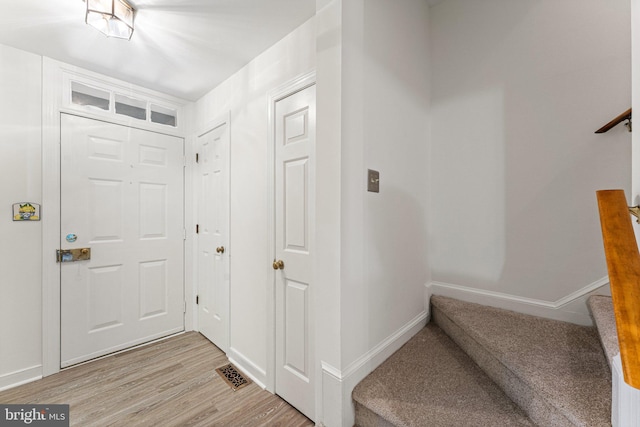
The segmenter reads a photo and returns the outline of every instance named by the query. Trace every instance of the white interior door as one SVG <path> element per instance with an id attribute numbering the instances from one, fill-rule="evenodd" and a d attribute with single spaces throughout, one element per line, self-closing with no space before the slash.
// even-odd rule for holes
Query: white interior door
<path id="1" fill-rule="evenodd" d="M 64 367 L 154 339 L 184 330 L 184 300 L 183 277 L 184 253 L 183 190 L 183 139 L 71 115 L 61 114 L 61 249 L 91 248 L 91 260 L 61 263 L 61 363 Z"/>
<path id="2" fill-rule="evenodd" d="M 200 332 L 224 352 L 228 352 L 229 342 L 229 175 L 230 152 L 228 124 L 226 123 L 199 137 L 198 146 L 199 207 L 198 218 L 198 322 Z"/>
<path id="3" fill-rule="evenodd" d="M 315 148 L 315 86 L 311 86 L 277 102 L 275 108 L 275 240 L 276 296 L 276 393 L 311 419 L 315 419 L 314 366 L 314 348 L 311 306 L 313 287 L 311 280 L 314 254 L 315 168 L 314 156 Z"/>

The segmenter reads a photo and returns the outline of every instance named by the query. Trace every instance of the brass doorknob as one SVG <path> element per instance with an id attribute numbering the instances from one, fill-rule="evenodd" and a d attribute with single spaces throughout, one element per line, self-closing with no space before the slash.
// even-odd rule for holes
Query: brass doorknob
<path id="1" fill-rule="evenodd" d="M 284 269 L 284 262 L 281 260 L 279 260 L 275 261 L 274 259 L 273 265 L 273 269 L 276 270 L 280 269 L 280 270 Z"/>
<path id="2" fill-rule="evenodd" d="M 217 246 L 216 251 L 217 253 L 222 254 L 225 252 L 225 248 L 222 246 L 218 247 Z"/>
<path id="3" fill-rule="evenodd" d="M 87 248 L 82 248 L 80 252 L 82 253 L 80 254 L 86 255 L 89 251 L 89 249 Z"/>

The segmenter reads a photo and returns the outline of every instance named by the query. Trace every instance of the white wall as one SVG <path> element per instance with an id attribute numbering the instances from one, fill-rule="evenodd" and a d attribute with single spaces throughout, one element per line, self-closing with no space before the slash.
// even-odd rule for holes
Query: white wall
<path id="1" fill-rule="evenodd" d="M 601 240 L 595 190 L 609 188 L 630 189 L 631 157 L 630 135 L 622 124 L 604 135 L 594 135 L 594 131 L 631 106 L 630 17 L 629 0 L 548 0 L 530 1 L 494 0 L 449 0 L 430 8 L 432 83 L 432 123 L 430 259 L 434 281 L 544 301 L 555 301 L 598 282 L 607 275 Z"/>
<path id="2" fill-rule="evenodd" d="M 336 0 L 332 2 L 318 1 L 318 142 L 317 151 L 319 208 L 317 212 L 319 261 L 318 275 L 321 295 L 318 325 L 328 325 L 318 344 L 323 365 L 323 423 L 329 426 L 353 424 L 351 392 L 356 384 L 424 324 L 426 318 L 423 283 L 429 279 L 427 255 L 427 232 L 429 105 L 428 8 L 424 0 L 405 0 L 402 5 L 386 0 Z M 370 193 L 366 191 L 367 168 L 380 171 L 380 193 Z M 339 314 L 338 331 L 334 329 L 336 310 Z M 339 344 L 331 340 L 329 331 L 338 336 Z M 339 354 L 339 361 L 334 360 L 336 350 Z"/>
<path id="3" fill-rule="evenodd" d="M 387 0 L 343 1 L 343 50 L 341 202 L 342 212 L 342 349 L 343 365 L 349 365 L 424 311 L 423 284 L 429 277 L 427 262 L 427 225 L 429 110 L 428 8 L 424 0 L 403 1 L 402 6 Z M 380 171 L 380 193 L 367 192 L 367 168 Z"/>
<path id="4" fill-rule="evenodd" d="M 323 369 L 317 373 L 316 403 L 317 420 L 328 426 L 340 425 L 342 402 L 350 397 L 343 395 L 341 380 L 341 294 L 341 204 L 341 165 L 342 67 L 342 0 L 316 0 L 316 58 L 317 62 L 316 181 L 316 266 L 314 278 L 318 284 L 315 301 L 316 319 L 316 356 Z"/>
<path id="5" fill-rule="evenodd" d="M 267 308 L 269 281 L 274 281 L 270 257 L 272 253 L 268 246 L 268 198 L 270 182 L 267 175 L 268 157 L 268 92 L 315 68 L 315 27 L 313 18 L 300 27 L 254 60 L 237 73 L 199 100 L 196 105 L 197 129 L 204 130 L 205 124 L 230 111 L 231 164 L 230 177 L 231 183 L 230 218 L 230 281 L 231 285 L 230 330 L 230 356 L 259 381 L 266 383 L 267 363 Z"/>
<path id="6" fill-rule="evenodd" d="M 0 220 L 0 235 L 2 239 L 0 250 L 0 389 L 41 375 L 42 352 L 41 279 L 41 222 L 12 222 L 11 204 L 19 202 L 32 202 L 41 203 L 41 66 L 41 57 L 0 44 L 0 170 L 2 174 L 0 181 L 0 200 L 2 204 Z M 43 205 L 41 215 L 47 215 L 47 207 Z"/>

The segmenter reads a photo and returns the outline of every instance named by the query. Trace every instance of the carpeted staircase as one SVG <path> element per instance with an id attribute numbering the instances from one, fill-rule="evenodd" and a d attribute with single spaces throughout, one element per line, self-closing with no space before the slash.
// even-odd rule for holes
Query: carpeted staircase
<path id="1" fill-rule="evenodd" d="M 597 328 L 580 326 L 460 301 L 434 295 L 431 300 L 431 322 L 398 351 L 355 387 L 353 394 L 357 427 L 379 426 L 541 426 L 548 427 L 577 426 L 594 427 L 611 425 L 611 373 L 608 362 L 618 351 L 610 297 L 591 297 L 589 304 Z"/>

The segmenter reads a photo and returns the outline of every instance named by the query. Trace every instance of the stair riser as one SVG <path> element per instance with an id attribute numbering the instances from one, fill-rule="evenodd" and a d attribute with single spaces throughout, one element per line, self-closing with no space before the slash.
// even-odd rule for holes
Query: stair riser
<path id="1" fill-rule="evenodd" d="M 610 297 L 596 295 L 589 298 L 588 303 L 588 307 L 597 329 L 600 340 L 609 368 L 612 369 L 613 358 L 620 352 L 615 318 L 612 301 Z"/>
<path id="2" fill-rule="evenodd" d="M 459 346 L 478 364 L 496 384 L 501 387 L 505 394 L 524 410 L 533 422 L 541 426 L 568 427 L 576 426 L 542 398 L 534 393 L 531 388 L 517 377 L 479 344 L 446 316 L 438 307 L 432 306 L 432 320 Z"/>
<path id="3" fill-rule="evenodd" d="M 398 427 L 383 418 L 368 409 L 364 406 L 354 401 L 355 409 L 355 427 Z"/>

